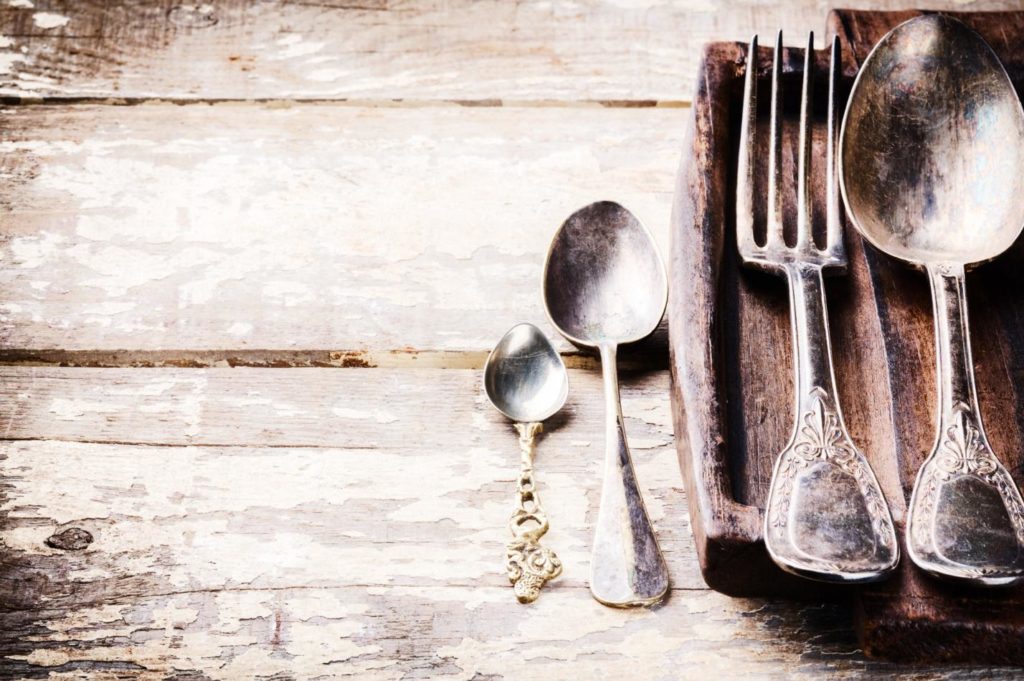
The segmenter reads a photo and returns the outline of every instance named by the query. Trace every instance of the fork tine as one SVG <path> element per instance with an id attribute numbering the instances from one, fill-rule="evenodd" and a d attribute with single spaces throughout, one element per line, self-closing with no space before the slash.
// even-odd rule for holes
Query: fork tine
<path id="1" fill-rule="evenodd" d="M 840 220 L 839 189 L 837 177 L 837 167 L 836 151 L 839 123 L 838 119 L 839 113 L 838 108 L 839 82 L 841 71 L 841 49 L 838 37 L 834 37 L 831 46 L 828 101 L 826 163 L 827 168 L 826 183 L 826 251 L 843 259 L 845 253 Z"/>
<path id="2" fill-rule="evenodd" d="M 757 108 L 756 102 L 757 94 L 756 72 L 757 68 L 757 34 L 751 38 L 747 52 L 742 117 L 740 133 L 737 187 L 736 213 L 737 242 L 740 253 L 745 257 L 756 247 L 754 236 L 754 138 L 756 124 Z"/>
<path id="3" fill-rule="evenodd" d="M 812 139 L 811 128 L 813 109 L 812 93 L 813 95 L 814 35 L 812 30 L 809 34 L 805 55 L 801 97 L 797 193 L 797 249 L 804 248 L 813 243 L 813 236 L 811 232 L 811 206 L 809 177 L 811 160 L 810 156 Z"/>
<path id="4" fill-rule="evenodd" d="M 766 246 L 784 247 L 783 223 L 782 145 L 782 136 L 781 85 L 780 81 L 782 46 L 782 31 L 779 30 L 777 37 L 773 59 L 769 148 L 769 183 Z"/>

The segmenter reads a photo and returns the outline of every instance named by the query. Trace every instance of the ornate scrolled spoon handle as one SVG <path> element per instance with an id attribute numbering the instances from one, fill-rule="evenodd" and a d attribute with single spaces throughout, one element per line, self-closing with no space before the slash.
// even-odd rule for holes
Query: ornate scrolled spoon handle
<path id="1" fill-rule="evenodd" d="M 533 461 L 535 453 L 535 436 L 543 430 L 542 423 L 516 423 L 521 453 L 521 469 L 517 484 L 517 507 L 508 524 L 514 539 L 507 544 L 506 568 L 509 580 L 520 603 L 529 603 L 535 601 L 545 583 L 558 577 L 562 572 L 562 563 L 551 549 L 540 545 L 539 540 L 549 530 L 549 524 L 536 490 L 533 471 Z"/>

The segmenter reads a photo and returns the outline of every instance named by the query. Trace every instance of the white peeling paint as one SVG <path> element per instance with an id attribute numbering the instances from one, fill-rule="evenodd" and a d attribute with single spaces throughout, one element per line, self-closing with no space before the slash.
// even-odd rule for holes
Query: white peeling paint
<path id="1" fill-rule="evenodd" d="M 33 20 L 36 26 L 43 29 L 49 29 L 58 28 L 66 25 L 70 21 L 69 17 L 60 14 L 48 12 L 38 12 L 33 15 Z"/>
<path id="2" fill-rule="evenodd" d="M 399 419 L 391 413 L 384 411 L 375 411 L 373 412 L 336 406 L 332 409 L 332 413 L 339 417 L 348 419 L 367 420 L 371 419 L 378 423 L 384 424 L 393 423 Z"/>
<path id="3" fill-rule="evenodd" d="M 74 400 L 65 398 L 56 398 L 50 403 L 49 412 L 62 420 L 74 420 L 89 413 L 115 413 L 121 410 L 120 405 L 111 402 Z"/>
<path id="4" fill-rule="evenodd" d="M 286 307 L 292 307 L 313 301 L 315 296 L 311 288 L 302 282 L 292 281 L 269 281 L 264 284 L 262 290 L 263 295 Z"/>
<path id="5" fill-rule="evenodd" d="M 21 72 L 17 74 L 21 87 L 30 89 L 52 85 L 58 81 L 55 78 L 43 75 Z"/>
<path id="6" fill-rule="evenodd" d="M 196 380 L 193 386 L 192 394 L 185 399 L 181 411 L 185 417 L 186 425 L 185 434 L 190 439 L 198 437 L 201 432 L 201 426 L 203 406 L 206 399 L 207 378 L 205 374 L 201 374 Z"/>
<path id="7" fill-rule="evenodd" d="M 301 35 L 296 34 L 292 34 L 282 38 L 277 41 L 277 45 L 284 48 L 273 55 L 272 59 L 279 60 L 289 60 L 314 54 L 320 51 L 325 47 L 326 43 L 313 41 L 304 41 Z"/>
<path id="8" fill-rule="evenodd" d="M 136 307 L 136 301 L 124 301 L 108 300 L 97 303 L 93 303 L 82 306 L 81 311 L 86 314 L 111 316 L 132 310 Z"/>
<path id="9" fill-rule="evenodd" d="M 14 52 L 0 52 L 0 73 L 10 73 L 15 63 L 24 63 L 24 55 Z"/>
<path id="10" fill-rule="evenodd" d="M 43 648 L 37 648 L 26 656 L 14 655 L 9 658 L 19 660 L 23 660 L 29 664 L 44 667 L 53 667 L 65 665 L 71 660 L 70 656 L 67 652 L 47 649 Z"/>
<path id="11" fill-rule="evenodd" d="M 320 68 L 312 71 L 306 76 L 307 80 L 319 82 L 331 82 L 336 81 L 350 74 L 352 70 L 337 68 Z"/>
<path id="12" fill-rule="evenodd" d="M 117 386 L 113 386 L 105 387 L 102 391 L 104 395 L 115 396 L 126 396 L 131 398 L 146 397 L 156 397 L 165 395 L 168 391 L 179 385 L 179 382 L 174 380 L 160 380 L 147 383 L 143 385 Z"/>

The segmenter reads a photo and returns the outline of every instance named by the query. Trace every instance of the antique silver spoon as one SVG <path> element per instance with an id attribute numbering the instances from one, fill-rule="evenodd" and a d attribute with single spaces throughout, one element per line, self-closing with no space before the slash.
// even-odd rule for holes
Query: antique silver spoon
<path id="1" fill-rule="evenodd" d="M 548 316 L 565 338 L 580 346 L 599 350 L 603 374 L 607 417 L 606 446 L 602 491 L 592 553 L 590 589 L 595 599 L 607 605 L 619 607 L 647 605 L 660 601 L 669 589 L 667 568 L 645 508 L 627 445 L 617 381 L 616 354 L 618 345 L 638 341 L 654 332 L 663 315 L 667 302 L 667 276 L 651 233 L 627 210 L 615 202 L 598 202 L 578 210 L 561 225 L 550 246 L 544 273 L 544 299 Z"/>
<path id="2" fill-rule="evenodd" d="M 912 561 L 932 574 L 985 585 L 1008 585 L 1024 579 L 1024 503 L 1012 478 L 994 454 L 983 430 L 973 373 L 965 292 L 965 267 L 997 257 L 1016 240 L 1024 223 L 1024 112 L 1003 66 L 983 39 L 959 21 L 943 15 L 925 15 L 901 24 L 881 40 L 862 66 L 848 102 L 840 142 L 841 188 L 849 214 L 859 232 L 879 250 L 927 271 L 933 296 L 939 393 L 937 442 L 917 474 L 907 521 L 907 548 Z"/>
<path id="3" fill-rule="evenodd" d="M 565 403 L 568 392 L 568 376 L 562 359 L 542 332 L 532 324 L 519 324 L 508 331 L 489 355 L 484 370 L 484 389 L 493 405 L 503 414 L 514 421 L 518 432 L 521 455 L 521 469 L 517 484 L 517 507 L 508 524 L 514 538 L 507 546 L 506 569 L 518 600 L 523 603 L 535 601 L 545 583 L 561 574 L 563 566 L 553 551 L 540 545 L 539 540 L 550 527 L 537 493 L 533 470 L 535 451 L 535 436 L 542 431 L 542 422 L 556 413 Z"/>

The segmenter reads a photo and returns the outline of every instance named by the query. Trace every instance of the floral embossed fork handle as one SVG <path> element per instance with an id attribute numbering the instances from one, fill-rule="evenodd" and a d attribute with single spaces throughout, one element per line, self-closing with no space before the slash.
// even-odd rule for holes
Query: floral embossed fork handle
<path id="1" fill-rule="evenodd" d="M 764 539 L 770 555 L 783 569 L 816 580 L 851 583 L 883 579 L 898 564 L 899 552 L 891 517 L 880 487 L 864 455 L 856 448 L 846 432 L 838 402 L 831 356 L 823 278 L 824 268 L 844 268 L 847 262 L 841 230 L 834 164 L 837 83 L 840 65 L 838 40 L 832 43 L 830 70 L 827 155 L 827 219 L 825 248 L 818 248 L 813 237 L 809 175 L 811 139 L 813 63 L 813 33 L 805 53 L 799 140 L 796 245 L 786 245 L 783 233 L 782 174 L 781 68 L 782 36 L 779 32 L 773 60 L 768 171 L 769 181 L 766 242 L 758 246 L 754 236 L 754 134 L 756 125 L 757 39 L 753 37 L 748 51 L 741 132 L 736 218 L 738 250 L 745 264 L 781 274 L 788 279 L 795 368 L 796 422 L 790 439 L 775 463 L 766 509 Z"/>

